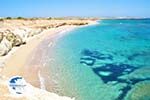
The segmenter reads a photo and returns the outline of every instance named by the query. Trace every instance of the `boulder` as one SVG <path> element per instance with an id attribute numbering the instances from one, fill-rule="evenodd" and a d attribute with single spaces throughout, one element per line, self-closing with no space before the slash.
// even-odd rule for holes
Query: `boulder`
<path id="1" fill-rule="evenodd" d="M 16 29 L 13 31 L 14 35 L 15 35 L 20 38 L 21 38 L 21 39 L 24 45 L 24 43 L 26 43 L 28 33 L 28 29 Z"/>
<path id="2" fill-rule="evenodd" d="M 5 55 L 11 50 L 12 46 L 11 42 L 9 41 L 4 37 L 0 44 L 0 56 L 4 56 Z"/>
<path id="3" fill-rule="evenodd" d="M 0 43 L 3 39 L 4 35 L 1 31 L 0 34 Z"/>
<path id="4" fill-rule="evenodd" d="M 23 42 L 20 36 L 18 35 L 13 35 L 15 34 L 11 32 L 7 34 L 6 37 L 7 40 L 12 43 L 12 46 L 18 46 L 22 44 Z"/>
<path id="5" fill-rule="evenodd" d="M 37 29 L 35 29 L 31 30 L 28 34 L 28 37 L 32 37 L 32 36 L 40 34 L 43 30 L 44 29 L 39 29 L 41 28 Z"/>
<path id="6" fill-rule="evenodd" d="M 15 39 L 13 45 L 14 46 L 21 46 L 19 45 L 24 44 L 24 42 L 23 42 L 21 37 L 19 35 L 15 35 Z"/>

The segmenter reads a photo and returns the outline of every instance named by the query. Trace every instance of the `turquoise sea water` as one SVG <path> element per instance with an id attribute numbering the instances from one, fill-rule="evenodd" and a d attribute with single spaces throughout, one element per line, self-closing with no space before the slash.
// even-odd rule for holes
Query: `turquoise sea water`
<path id="1" fill-rule="evenodd" d="M 52 81 L 51 82 L 54 86 L 53 91 L 58 93 L 58 94 L 67 96 L 74 97 L 78 100 L 150 100 L 150 39 L 150 20 L 146 19 L 139 20 L 102 20 L 98 22 L 99 24 L 91 26 L 84 27 L 74 30 L 54 41 L 54 45 L 45 49 L 46 52 L 44 56 L 46 56 L 42 63 L 46 63 L 46 66 L 50 69 L 49 73 L 51 77 Z M 45 59 L 49 59 L 48 61 Z"/>

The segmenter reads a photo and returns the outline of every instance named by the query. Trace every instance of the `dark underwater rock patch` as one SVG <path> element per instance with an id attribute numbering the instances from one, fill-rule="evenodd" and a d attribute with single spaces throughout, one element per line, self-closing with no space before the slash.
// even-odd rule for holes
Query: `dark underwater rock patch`
<path id="1" fill-rule="evenodd" d="M 87 49 L 85 49 L 81 52 L 82 56 L 80 59 L 80 63 L 86 65 L 90 67 L 93 71 L 104 83 L 105 84 L 112 83 L 110 82 L 115 82 L 115 84 L 121 83 L 125 84 L 124 83 L 128 85 L 120 89 L 121 93 L 120 94 L 116 100 L 124 100 L 124 99 L 127 95 L 131 91 L 133 86 L 140 83 L 145 81 L 150 80 L 150 78 L 148 77 L 142 78 L 145 76 L 138 77 L 138 75 L 140 76 L 143 71 L 139 70 L 141 69 L 148 73 L 142 74 L 148 76 L 149 76 L 149 72 L 150 70 L 148 66 L 146 69 L 144 69 L 130 65 L 131 64 L 121 63 L 108 63 L 101 65 L 95 67 L 94 64 L 95 66 L 96 61 L 100 60 L 101 61 L 110 60 L 112 61 L 114 57 L 112 55 L 108 54 L 101 53 L 98 51 L 94 51 Z M 136 53 L 129 56 L 125 55 L 121 55 L 124 57 L 129 60 L 133 60 L 137 57 L 140 56 L 144 56 L 150 53 L 144 52 L 139 52 L 141 53 Z M 138 74 L 133 74 L 136 73 Z M 134 99 L 129 99 L 132 100 Z M 141 99 L 136 99 L 139 100 Z M 145 99 L 148 100 L 150 99 Z M 136 100 L 135 98 L 134 100 Z M 132 77 L 133 76 L 135 77 Z"/>
<path id="2" fill-rule="evenodd" d="M 130 60 L 134 60 L 136 57 L 141 56 L 150 56 L 150 52 L 144 51 L 143 52 L 135 53 L 131 55 L 130 55 L 127 57 L 129 61 Z"/>
<path id="3" fill-rule="evenodd" d="M 98 51 L 92 51 L 88 49 L 84 49 L 81 53 L 83 56 L 88 56 L 95 59 L 102 60 L 107 60 L 105 59 L 113 60 L 113 56 L 109 54 L 105 54 L 101 53 Z"/>
<path id="4" fill-rule="evenodd" d="M 123 73 L 125 72 L 129 74 L 129 73 L 133 72 L 136 68 L 136 67 L 128 65 L 129 64 L 118 64 L 120 65 L 112 64 L 106 64 L 106 65 L 95 68 L 92 68 L 93 72 L 97 75 L 102 79 L 104 83 L 109 83 L 107 82 L 113 81 L 124 82 L 122 81 L 126 82 L 127 81 L 117 78 L 120 76 L 125 75 Z M 100 74 L 98 73 L 102 71 L 105 71 L 113 73 L 107 76 L 100 75 Z M 131 70 L 126 70 L 126 69 L 130 69 Z"/>

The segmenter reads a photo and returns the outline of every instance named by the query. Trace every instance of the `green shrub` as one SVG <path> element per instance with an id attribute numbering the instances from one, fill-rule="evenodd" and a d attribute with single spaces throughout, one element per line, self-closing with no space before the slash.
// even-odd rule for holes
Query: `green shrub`
<path id="1" fill-rule="evenodd" d="M 10 17 L 6 17 L 6 19 L 13 19 Z"/>
<path id="2" fill-rule="evenodd" d="M 53 17 L 48 17 L 48 20 L 51 20 L 52 18 Z"/>
<path id="3" fill-rule="evenodd" d="M 21 17 L 17 17 L 17 19 L 26 19 L 22 17 Z"/>
<path id="4" fill-rule="evenodd" d="M 4 19 L 0 18 L 0 21 L 4 21 Z"/>

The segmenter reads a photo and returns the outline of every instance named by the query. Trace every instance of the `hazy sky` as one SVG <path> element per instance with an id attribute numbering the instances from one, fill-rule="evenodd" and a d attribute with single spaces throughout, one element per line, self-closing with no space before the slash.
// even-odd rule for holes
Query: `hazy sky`
<path id="1" fill-rule="evenodd" d="M 0 16 L 4 17 L 8 16 L 15 17 L 19 16 L 26 17 L 46 17 L 50 16 L 54 17 L 71 16 L 97 16 L 95 17 L 108 16 L 114 17 L 117 16 L 122 16 L 141 17 L 150 17 L 150 0 L 0 0 Z"/>

